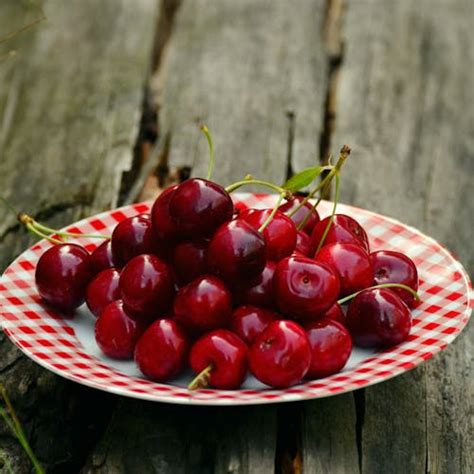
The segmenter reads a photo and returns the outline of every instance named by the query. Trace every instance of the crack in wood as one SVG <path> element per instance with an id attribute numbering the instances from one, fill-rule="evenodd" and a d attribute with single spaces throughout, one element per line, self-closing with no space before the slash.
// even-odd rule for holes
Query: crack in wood
<path id="1" fill-rule="evenodd" d="M 356 416 L 356 440 L 358 456 L 359 464 L 359 472 L 362 472 L 363 460 L 363 432 L 365 413 L 365 389 L 361 389 L 354 392 L 353 391 Z"/>

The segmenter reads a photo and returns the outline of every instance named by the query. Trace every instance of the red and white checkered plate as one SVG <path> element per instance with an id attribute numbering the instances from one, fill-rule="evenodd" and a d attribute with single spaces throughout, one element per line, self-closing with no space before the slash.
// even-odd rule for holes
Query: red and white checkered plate
<path id="1" fill-rule="evenodd" d="M 460 263 L 439 243 L 415 229 L 394 220 L 372 212 L 340 204 L 337 211 L 353 216 L 364 226 L 370 238 L 372 249 L 390 249 L 402 251 L 413 259 L 418 268 L 420 279 L 419 291 L 422 302 L 413 312 L 413 327 L 408 340 L 397 346 L 380 352 L 355 348 L 347 365 L 342 372 L 323 379 L 309 381 L 284 390 L 270 389 L 249 376 L 241 390 L 229 391 L 208 389 L 191 392 L 185 388 L 191 377 L 189 373 L 168 384 L 156 383 L 143 378 L 132 361 L 116 361 L 105 358 L 94 342 L 94 318 L 83 305 L 72 319 L 65 319 L 42 304 L 35 287 L 34 272 L 38 258 L 50 244 L 44 240 L 30 248 L 12 263 L 0 280 L 0 321 L 6 334 L 25 354 L 44 367 L 71 380 L 116 394 L 149 400 L 186 404 L 209 405 L 234 405 L 282 402 L 324 397 L 350 391 L 386 380 L 409 370 L 435 355 L 453 341 L 467 323 L 471 312 L 471 286 L 468 276 Z M 97 215 L 68 227 L 68 231 L 88 233 L 96 231 L 111 232 L 119 220 L 150 210 L 150 203 L 141 203 Z M 271 207 L 276 199 L 269 194 L 234 194 L 239 207 Z M 91 251 L 97 244 L 89 239 L 77 239 Z M 329 213 L 331 203 L 321 202 L 320 211 L 323 216 Z"/>

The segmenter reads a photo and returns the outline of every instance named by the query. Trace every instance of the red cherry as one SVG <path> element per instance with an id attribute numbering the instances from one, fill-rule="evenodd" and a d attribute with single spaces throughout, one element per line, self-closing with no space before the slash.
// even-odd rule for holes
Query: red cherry
<path id="1" fill-rule="evenodd" d="M 173 307 L 176 318 L 186 328 L 193 332 L 200 333 L 221 327 L 226 326 L 230 320 L 232 311 L 231 301 L 231 297 L 230 293 L 222 281 L 216 277 L 209 275 L 204 275 L 199 277 L 180 289 L 175 299 Z"/>
<path id="2" fill-rule="evenodd" d="M 240 218 L 223 224 L 218 229 L 212 238 L 209 245 L 207 253 L 207 263 L 209 270 L 229 283 L 238 283 L 257 276 L 263 271 L 266 262 L 265 255 L 265 242 L 262 236 L 251 226 Z"/>
<path id="3" fill-rule="evenodd" d="M 170 319 L 160 319 L 151 324 L 138 341 L 135 350 L 135 361 L 140 371 L 147 377 L 155 381 L 164 382 L 178 375 L 184 369 L 189 349 L 189 345 L 185 334 L 176 322 Z"/>
<path id="4" fill-rule="evenodd" d="M 307 218 L 307 214 L 310 213 L 310 216 L 307 220 L 306 224 L 302 230 L 310 236 L 314 227 L 320 219 L 318 212 L 315 210 L 309 202 L 306 202 L 291 218 L 294 223 L 296 227 Z M 295 196 L 292 200 L 288 201 L 280 206 L 279 209 L 282 212 L 288 215 L 294 209 L 304 200 L 304 196 Z"/>
<path id="5" fill-rule="evenodd" d="M 231 198 L 224 188 L 216 183 L 200 178 L 192 178 L 180 184 L 170 199 L 169 206 L 169 212 L 181 234 L 193 238 L 193 239 L 211 235 L 219 225 L 232 218 L 233 212 L 233 203 Z"/>
<path id="6" fill-rule="evenodd" d="M 309 368 L 311 360 L 310 346 L 304 330 L 297 324 L 291 321 L 281 320 L 270 323 L 264 331 L 256 338 L 249 351 L 249 363 L 251 371 L 256 378 L 267 385 L 278 388 L 285 388 L 300 382 L 306 374 Z"/>
<path id="7" fill-rule="evenodd" d="M 295 248 L 296 244 L 297 235 L 296 227 L 291 219 L 281 212 L 277 211 L 271 221 L 263 231 L 262 234 L 264 238 L 266 246 L 266 258 L 269 260 L 277 261 L 291 254 Z M 252 226 L 256 231 L 262 226 L 272 212 L 272 209 L 248 209 L 240 213 L 239 219 L 243 220 Z"/>
<path id="8" fill-rule="evenodd" d="M 119 283 L 123 301 L 128 311 L 135 317 L 148 320 L 152 317 L 156 318 L 160 315 L 164 314 L 170 307 L 174 293 L 174 282 L 171 270 L 169 266 L 157 257 L 153 255 L 145 254 L 134 257 L 128 262 L 121 272 Z"/>
<path id="9" fill-rule="evenodd" d="M 92 274 L 89 263 L 89 253 L 82 246 L 74 244 L 61 244 L 50 248 L 43 253 L 39 259 L 36 267 L 35 278 L 37 289 L 39 294 L 46 303 L 59 310 L 66 312 L 70 312 L 81 305 L 84 301 L 86 288 L 93 274 Z"/>
<path id="10" fill-rule="evenodd" d="M 127 359 L 132 358 L 134 349 L 137 341 L 145 328 L 144 325 L 136 321 L 129 316 L 124 309 L 122 301 L 118 300 L 111 303 L 105 307 L 96 321 L 95 326 L 95 336 L 97 344 L 104 354 L 115 359 Z"/>
<path id="11" fill-rule="evenodd" d="M 349 306 L 346 318 L 348 328 L 353 338 L 355 344 L 362 347 L 389 346 L 395 345 L 402 342 L 408 337 L 411 327 L 411 313 L 408 307 L 398 295 L 389 289 L 366 289 L 358 294 L 351 302 Z"/>
<path id="12" fill-rule="evenodd" d="M 86 301 L 88 308 L 97 318 L 106 306 L 116 300 L 120 299 L 121 295 L 119 284 L 120 272 L 114 268 L 110 268 L 102 271 L 94 277 L 87 287 L 86 294 Z"/>
<path id="13" fill-rule="evenodd" d="M 297 239 L 295 249 L 295 251 L 299 252 L 300 255 L 308 257 L 311 255 L 311 238 L 306 233 L 302 231 L 298 231 L 297 235 Z"/>
<path id="14" fill-rule="evenodd" d="M 385 250 L 370 253 L 370 258 L 374 271 L 374 279 L 376 284 L 381 284 L 392 283 L 403 284 L 410 287 L 416 292 L 418 289 L 418 276 L 417 269 L 413 261 L 407 256 L 399 252 Z M 412 308 L 416 305 L 414 296 L 407 291 L 400 288 L 391 288 L 394 292 L 398 294 L 408 306 Z"/>
<path id="15" fill-rule="evenodd" d="M 300 320 L 305 321 L 316 319 L 336 302 L 339 293 L 340 287 L 338 278 L 333 270 L 325 265 L 305 257 L 291 256 L 280 261 L 276 269 L 274 279 L 274 288 L 277 305 L 283 313 Z"/>
<path id="16" fill-rule="evenodd" d="M 374 280 L 374 274 L 369 255 L 361 246 L 352 244 L 340 244 L 336 243 L 326 245 L 321 249 L 315 257 L 316 261 L 324 263 L 333 268 L 337 273 L 340 279 L 341 287 L 341 295 L 348 295 L 368 287 L 372 285 Z"/>
<path id="17" fill-rule="evenodd" d="M 275 307 L 273 287 L 273 278 L 276 267 L 276 263 L 269 261 L 266 264 L 262 273 L 247 282 L 243 282 L 234 288 L 234 299 L 240 304 L 247 304 L 270 308 Z"/>
<path id="18" fill-rule="evenodd" d="M 274 321 L 282 318 L 279 314 L 273 311 L 255 306 L 249 305 L 243 305 L 234 310 L 231 323 L 231 329 L 245 342 L 250 345 L 258 335 L 260 335 L 270 322 Z"/>
<path id="19" fill-rule="evenodd" d="M 223 389 L 227 390 L 240 388 L 247 374 L 247 347 L 243 341 L 235 334 L 225 329 L 217 329 L 203 336 L 195 342 L 190 352 L 189 363 L 194 372 L 199 373 L 210 366 L 209 379 L 209 385 L 218 389 Z"/>
<path id="20" fill-rule="evenodd" d="M 334 217 L 333 222 L 324 241 L 324 245 L 335 243 L 349 243 L 359 245 L 368 252 L 369 250 L 369 243 L 367 235 L 364 229 L 356 220 L 349 216 L 342 214 L 335 214 Z M 311 253 L 315 252 L 330 220 L 330 215 L 316 224 L 312 232 L 311 237 L 312 246 Z"/>
<path id="21" fill-rule="evenodd" d="M 178 230 L 176 224 L 172 219 L 169 212 L 169 203 L 179 185 L 174 185 L 165 189 L 154 202 L 151 213 L 154 232 L 158 239 L 162 241 L 169 241 L 175 239 L 178 235 Z"/>
<path id="22" fill-rule="evenodd" d="M 93 274 L 97 274 L 102 271 L 116 266 L 114 263 L 111 242 L 111 240 L 106 240 L 101 244 L 91 253 L 89 261 Z"/>
<path id="23" fill-rule="evenodd" d="M 338 372 L 342 370 L 350 356 L 352 349 L 352 340 L 350 334 L 344 326 L 336 321 L 328 318 L 323 319 L 313 322 L 306 327 L 306 333 L 308 338 L 311 351 L 311 362 L 310 367 L 306 375 L 307 378 L 320 378 L 328 376 Z"/>
<path id="24" fill-rule="evenodd" d="M 322 314 L 321 319 L 324 318 L 330 319 L 336 321 L 345 326 L 346 322 L 346 318 L 343 310 L 340 304 L 336 302 L 335 304 L 330 307 L 327 311 Z"/>
<path id="25" fill-rule="evenodd" d="M 206 253 L 208 242 L 204 240 L 197 241 L 186 241 L 178 243 L 173 250 L 171 261 L 177 278 L 180 284 L 184 284 L 188 283 L 202 274 L 206 273 Z"/>

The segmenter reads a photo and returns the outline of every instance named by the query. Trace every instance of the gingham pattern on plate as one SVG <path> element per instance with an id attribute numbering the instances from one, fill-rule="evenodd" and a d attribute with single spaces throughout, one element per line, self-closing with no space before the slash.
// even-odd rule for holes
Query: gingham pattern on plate
<path id="1" fill-rule="evenodd" d="M 413 312 L 413 326 L 409 339 L 401 345 L 379 352 L 353 368 L 323 379 L 311 381 L 283 390 L 264 389 L 260 390 L 246 389 L 231 391 L 205 389 L 193 392 L 181 387 L 157 383 L 137 377 L 132 377 L 112 368 L 85 352 L 68 321 L 42 304 L 37 294 L 34 282 L 34 268 L 39 257 L 50 244 L 44 240 L 30 248 L 11 264 L 0 281 L 0 321 L 6 334 L 27 355 L 45 368 L 76 382 L 117 394 L 149 400 L 189 404 L 219 405 L 256 404 L 309 399 L 328 396 L 371 385 L 388 379 L 413 368 L 443 349 L 454 340 L 467 323 L 471 312 L 471 288 L 468 276 L 460 263 L 440 244 L 420 232 L 397 221 L 362 209 L 340 205 L 337 212 L 350 214 L 364 226 L 370 236 L 372 249 L 389 248 L 405 252 L 416 262 L 420 276 L 420 295 L 423 303 Z M 116 223 L 129 216 L 149 211 L 151 203 L 142 203 L 103 213 L 79 222 L 66 230 L 85 233 L 96 232 L 111 232 Z M 234 195 L 238 207 L 271 207 L 275 200 L 275 196 L 243 193 Z M 97 244 L 87 238 L 78 240 L 91 251 Z M 322 216 L 329 213 L 330 203 L 322 202 L 319 209 Z"/>

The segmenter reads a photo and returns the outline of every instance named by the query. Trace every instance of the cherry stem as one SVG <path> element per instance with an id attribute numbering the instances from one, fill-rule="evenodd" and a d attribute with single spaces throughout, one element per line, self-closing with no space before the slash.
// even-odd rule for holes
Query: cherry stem
<path id="1" fill-rule="evenodd" d="M 25 225 L 26 229 L 36 236 L 47 240 L 52 243 L 58 245 L 58 244 L 62 244 L 64 243 L 62 240 L 56 239 L 46 234 L 35 228 L 33 224 L 31 223 L 26 223 Z"/>
<path id="2" fill-rule="evenodd" d="M 213 369 L 213 364 L 209 364 L 206 368 L 201 371 L 190 383 L 188 386 L 188 390 L 195 390 L 208 387 L 211 374 L 211 373 Z"/>
<path id="3" fill-rule="evenodd" d="M 12 212 L 17 216 L 18 214 L 18 212 L 8 200 L 1 196 L 0 197 L 0 201 Z"/>
<path id="4" fill-rule="evenodd" d="M 209 150 L 209 156 L 208 169 L 206 179 L 210 180 L 213 172 L 215 161 L 214 146 L 212 136 L 207 126 L 203 124 L 200 128 L 202 133 L 204 134 L 208 142 Z"/>
<path id="5" fill-rule="evenodd" d="M 337 301 L 339 304 L 343 304 L 357 296 L 360 293 L 366 290 L 374 289 L 391 288 L 398 288 L 403 289 L 409 292 L 415 299 L 418 303 L 421 300 L 417 292 L 407 285 L 395 283 L 387 283 L 385 284 L 381 284 L 372 286 L 360 291 L 356 292 L 341 299 Z"/>
<path id="6" fill-rule="evenodd" d="M 46 233 L 50 234 L 54 233 L 60 236 L 71 237 L 97 238 L 101 239 L 105 239 L 107 240 L 111 238 L 110 236 L 102 234 L 94 234 L 78 233 L 63 231 L 59 231 L 45 226 L 33 220 L 33 225 L 39 230 Z"/>
<path id="7" fill-rule="evenodd" d="M 257 232 L 262 233 L 271 222 L 279 208 L 284 198 L 286 193 L 281 193 L 272 211 L 260 227 L 259 228 Z"/>
<path id="8" fill-rule="evenodd" d="M 232 184 L 226 187 L 225 189 L 229 194 L 242 186 L 247 185 L 261 185 L 278 192 L 278 193 L 283 194 L 285 199 L 291 199 L 292 195 L 290 191 L 283 188 L 275 184 L 262 180 L 254 179 L 250 177 L 250 179 L 245 179 Z"/>

